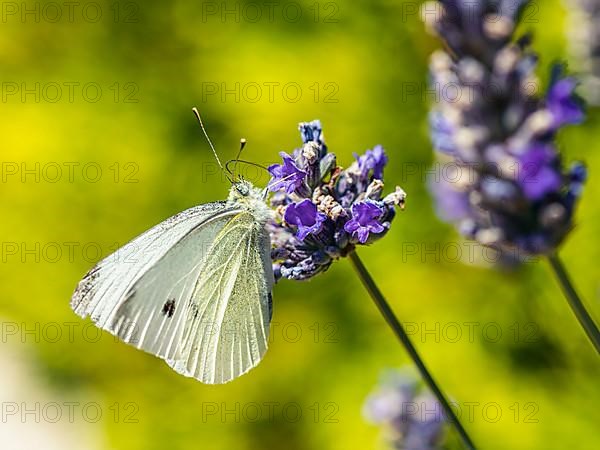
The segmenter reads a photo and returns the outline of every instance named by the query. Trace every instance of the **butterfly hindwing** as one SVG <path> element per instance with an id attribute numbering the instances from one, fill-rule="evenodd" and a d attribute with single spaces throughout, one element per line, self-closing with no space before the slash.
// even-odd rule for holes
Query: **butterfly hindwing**
<path id="1" fill-rule="evenodd" d="M 271 288 L 274 280 L 270 258 L 270 239 L 263 227 L 258 225 L 250 213 L 244 211 L 230 220 L 216 238 L 199 274 L 197 284 L 190 300 L 190 308 L 187 318 L 178 357 L 168 361 L 173 368 L 184 375 L 194 377 L 205 383 L 225 383 L 245 373 L 257 365 L 266 351 L 268 342 L 271 308 Z"/>

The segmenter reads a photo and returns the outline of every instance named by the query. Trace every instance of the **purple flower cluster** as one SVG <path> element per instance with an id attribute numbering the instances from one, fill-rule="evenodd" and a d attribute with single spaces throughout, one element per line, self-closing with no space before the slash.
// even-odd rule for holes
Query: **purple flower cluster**
<path id="1" fill-rule="evenodd" d="M 391 448 L 407 450 L 436 450 L 444 448 L 445 432 L 446 421 L 444 417 L 442 407 L 431 394 L 419 392 L 419 386 L 415 378 L 404 370 L 385 372 L 382 380 L 376 391 L 367 398 L 363 409 L 363 413 L 366 419 L 373 423 L 384 426 L 384 439 Z"/>
<path id="2" fill-rule="evenodd" d="M 299 124 L 303 145 L 293 151 L 291 155 L 281 152 L 282 164 L 271 165 L 268 169 L 272 177 L 268 185 L 269 190 L 273 192 L 271 203 L 275 210 L 275 220 L 268 224 L 274 248 L 272 256 L 276 278 L 307 279 L 327 269 L 333 261 L 350 253 L 356 246 L 369 244 L 383 237 L 389 229 L 395 214 L 395 206 L 403 207 L 406 194 L 399 188 L 393 193 L 383 197 L 383 171 L 388 159 L 382 147 L 378 146 L 360 156 L 356 155 L 356 160 L 347 170 L 337 167 L 335 154 L 327 152 L 320 121 Z"/>
<path id="3" fill-rule="evenodd" d="M 564 239 L 573 226 L 573 214 L 586 177 L 586 170 L 582 164 L 575 163 L 566 171 L 556 147 L 555 136 L 561 127 L 582 122 L 584 115 L 580 100 L 575 94 L 576 80 L 564 76 L 562 66 L 554 66 L 549 88 L 543 96 L 537 94 L 538 82 L 534 74 L 538 57 L 529 50 L 529 36 L 513 41 L 514 29 L 520 12 L 529 0 L 507 1 L 482 0 L 475 2 L 440 0 L 436 5 L 440 15 L 423 14 L 429 25 L 446 43 L 447 51 L 438 51 L 432 55 L 430 67 L 432 85 L 437 91 L 447 93 L 440 96 L 431 113 L 432 140 L 442 159 L 461 168 L 462 177 L 450 180 L 438 176 L 432 184 L 432 191 L 437 201 L 441 218 L 455 223 L 464 235 L 485 245 L 502 250 L 517 250 L 527 255 L 547 254 L 553 251 Z M 453 88 L 452 95 L 447 94 L 449 85 Z"/>

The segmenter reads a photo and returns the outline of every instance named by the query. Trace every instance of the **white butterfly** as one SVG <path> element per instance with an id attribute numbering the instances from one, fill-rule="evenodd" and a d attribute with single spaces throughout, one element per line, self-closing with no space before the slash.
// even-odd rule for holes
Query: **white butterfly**
<path id="1" fill-rule="evenodd" d="M 112 333 L 131 345 L 162 358 L 178 373 L 210 384 L 225 383 L 247 372 L 259 363 L 266 351 L 272 312 L 271 290 L 274 280 L 270 256 L 271 244 L 265 225 L 271 213 L 264 200 L 266 193 L 244 180 L 233 182 L 227 201 L 205 204 L 184 211 L 155 226 L 98 263 L 80 282 L 71 299 L 72 309 L 83 318 L 90 316 L 97 326 Z"/>

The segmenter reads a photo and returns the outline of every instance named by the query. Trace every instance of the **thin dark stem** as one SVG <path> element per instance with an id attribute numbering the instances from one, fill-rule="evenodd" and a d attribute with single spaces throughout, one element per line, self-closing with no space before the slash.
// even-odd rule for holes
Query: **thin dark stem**
<path id="1" fill-rule="evenodd" d="M 462 440 L 466 448 L 470 450 L 475 450 L 475 446 L 452 409 L 443 393 L 429 372 L 409 338 L 403 327 L 394 314 L 391 308 L 383 296 L 372 278 L 355 251 L 348 255 L 359 277 L 386 321 L 403 345 L 418 369 L 422 377 L 441 405 L 444 410 L 446 416 L 456 429 Z"/>
<path id="2" fill-rule="evenodd" d="M 558 280 L 571 308 L 595 349 L 598 354 L 600 354 L 600 333 L 594 321 L 586 309 L 581 299 L 577 293 L 557 253 L 555 253 L 548 257 L 551 266 Z"/>

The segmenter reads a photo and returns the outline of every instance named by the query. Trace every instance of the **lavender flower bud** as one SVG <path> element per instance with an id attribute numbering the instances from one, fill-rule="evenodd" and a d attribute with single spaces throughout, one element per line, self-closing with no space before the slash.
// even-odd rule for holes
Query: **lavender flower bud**
<path id="1" fill-rule="evenodd" d="M 397 186 L 395 191 L 393 193 L 389 194 L 383 199 L 383 203 L 388 206 L 391 207 L 395 206 L 399 207 L 404 210 L 406 197 L 407 195 L 403 189 Z"/>
<path id="2" fill-rule="evenodd" d="M 365 194 L 365 198 L 373 200 L 379 200 L 383 191 L 384 185 L 382 181 L 378 179 L 374 179 L 368 186 Z"/>

